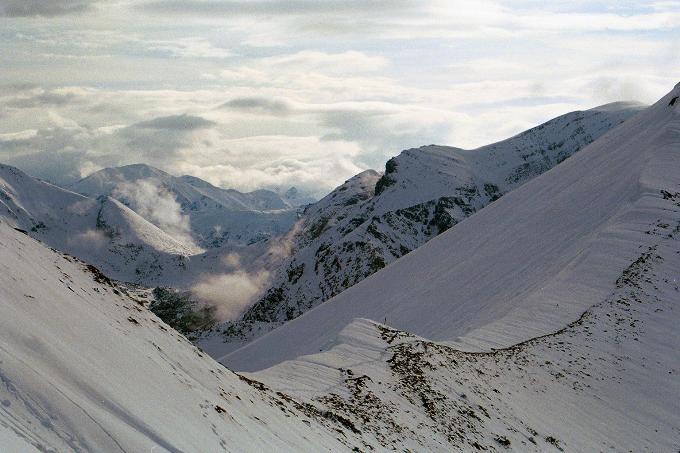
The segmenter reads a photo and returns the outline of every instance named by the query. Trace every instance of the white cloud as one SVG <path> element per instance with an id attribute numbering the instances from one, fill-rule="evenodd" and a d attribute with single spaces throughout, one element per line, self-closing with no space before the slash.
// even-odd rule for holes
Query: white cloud
<path id="1" fill-rule="evenodd" d="M 242 314 L 245 309 L 253 303 L 263 290 L 269 278 L 269 272 L 261 271 L 253 274 L 237 269 L 234 273 L 207 276 L 192 287 L 191 291 L 199 300 L 216 308 L 216 316 L 220 321 L 235 320 Z"/>
<path id="2" fill-rule="evenodd" d="M 182 214 L 181 207 L 170 192 L 164 189 L 160 183 L 150 178 L 132 183 L 122 182 L 117 185 L 113 193 L 113 197 L 128 203 L 132 209 L 167 233 L 173 238 L 186 245 L 193 248 L 197 247 L 191 236 L 191 228 L 188 216 Z"/>
<path id="3" fill-rule="evenodd" d="M 234 56 L 233 52 L 227 49 L 215 46 L 206 39 L 199 37 L 189 37 L 172 40 L 157 40 L 141 41 L 150 51 L 158 51 L 167 53 L 171 56 L 176 57 L 199 58 L 207 58 L 222 59 Z"/>
<path id="4" fill-rule="evenodd" d="M 43 0 L 0 0 L 0 16 L 17 17 L 27 17 L 36 16 L 49 17 L 81 13 L 89 9 L 92 5 L 101 0 L 51 0 L 47 1 Z"/>
<path id="5" fill-rule="evenodd" d="M 258 61 L 263 66 L 278 70 L 290 70 L 296 72 L 304 72 L 313 71 L 317 73 L 329 74 L 354 74 L 364 72 L 373 72 L 382 69 L 388 65 L 388 60 L 380 56 L 370 56 L 362 52 L 354 51 L 350 51 L 339 53 L 328 53 L 316 51 L 303 51 L 292 54 L 266 58 Z"/>
<path id="6" fill-rule="evenodd" d="M 79 234 L 69 236 L 67 240 L 72 247 L 79 247 L 82 249 L 89 249 L 93 250 L 102 249 L 108 245 L 110 239 L 101 231 L 91 229 Z"/>
<path id="7" fill-rule="evenodd" d="M 188 173 L 237 189 L 296 186 L 321 194 L 367 167 L 381 168 L 385 159 L 405 148 L 434 142 L 469 148 L 498 140 L 567 111 L 632 97 L 650 103 L 673 86 L 680 71 L 680 4 L 661 0 L 632 2 L 469 0 L 290 1 L 147 1 L 100 2 L 86 14 L 4 19 L 1 38 L 0 69 L 5 85 L 0 86 L 0 159 L 57 182 L 67 182 L 100 167 L 145 162 L 175 174 Z"/>
<path id="8" fill-rule="evenodd" d="M 238 319 L 240 315 L 260 297 L 270 281 L 271 274 L 270 270 L 279 265 L 281 261 L 290 255 L 293 245 L 293 239 L 298 233 L 302 222 L 298 222 L 290 231 L 283 236 L 272 239 L 265 252 L 261 256 L 251 257 L 249 264 L 254 270 L 248 270 L 243 266 L 240 254 L 233 252 L 225 254 L 222 258 L 222 264 L 228 268 L 229 272 L 220 274 L 206 275 L 196 284 L 191 288 L 191 292 L 202 302 L 215 307 L 218 320 L 223 321 Z"/>

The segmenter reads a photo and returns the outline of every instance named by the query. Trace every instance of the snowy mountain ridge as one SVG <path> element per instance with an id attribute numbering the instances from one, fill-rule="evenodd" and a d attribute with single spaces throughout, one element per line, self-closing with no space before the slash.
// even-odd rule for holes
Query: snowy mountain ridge
<path id="1" fill-rule="evenodd" d="M 387 162 L 384 174 L 369 170 L 352 178 L 318 202 L 305 208 L 300 231 L 297 235 L 294 254 L 282 264 L 263 297 L 244 314 L 244 322 L 229 324 L 227 331 L 236 341 L 258 335 L 275 325 L 294 318 L 322 302 L 338 294 L 408 253 L 505 194 L 556 165 L 641 110 L 641 104 L 621 102 L 563 115 L 506 140 L 473 150 L 432 145 L 404 151 Z M 218 355 L 221 341 L 211 336 L 201 346 Z"/>
<path id="2" fill-rule="evenodd" d="M 558 166 L 524 184 L 391 265 L 296 319 L 225 357 L 225 362 L 237 369 L 258 370 L 282 361 L 328 348 L 342 329 L 356 318 L 386 320 L 390 326 L 465 350 L 484 351 L 512 345 L 557 330 L 565 325 L 565 319 L 573 320 L 614 290 L 614 282 L 628 264 L 636 259 L 653 221 L 667 226 L 668 202 L 678 190 L 679 178 L 677 151 L 680 143 L 677 106 L 668 106 L 671 93 Z"/>
<path id="3" fill-rule="evenodd" d="M 90 198 L 77 194 L 31 177 L 16 168 L 0 164 L 0 214 L 16 227 L 27 230 L 32 234 L 44 240 L 54 247 L 64 250 L 81 250 L 87 256 L 87 249 L 106 242 L 121 250 L 128 246 L 133 248 L 144 246 L 149 249 L 150 253 L 172 255 L 194 255 L 198 250 L 178 241 L 116 200 L 108 197 Z"/>

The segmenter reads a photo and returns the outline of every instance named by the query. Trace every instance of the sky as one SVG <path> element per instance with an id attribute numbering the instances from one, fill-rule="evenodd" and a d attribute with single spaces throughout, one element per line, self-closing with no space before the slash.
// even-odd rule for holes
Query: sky
<path id="1" fill-rule="evenodd" d="M 245 190 L 292 187 L 320 196 L 363 169 L 382 169 L 386 160 L 404 149 L 431 144 L 473 148 L 509 137 L 561 114 L 620 100 L 655 101 L 680 81 L 680 2 L 673 0 L 647 1 L 421 0 L 0 0 L 0 161 L 64 186 L 101 168 L 143 162 L 177 175 L 189 173 L 221 186 Z"/>

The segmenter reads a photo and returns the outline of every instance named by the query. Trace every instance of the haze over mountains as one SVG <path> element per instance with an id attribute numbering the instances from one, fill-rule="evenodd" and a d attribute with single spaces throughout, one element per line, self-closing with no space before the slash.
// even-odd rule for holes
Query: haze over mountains
<path id="1" fill-rule="evenodd" d="M 510 139 L 472 151 L 434 146 L 405 151 L 387 164 L 385 174 L 364 171 L 306 210 L 297 229 L 291 230 L 293 246 L 270 291 L 246 315 L 258 322 L 292 320 L 219 360 L 241 374 L 226 370 L 149 312 L 148 303 L 91 266 L 63 253 L 71 248 L 122 277 L 136 275 L 143 258 L 164 265 L 178 259 L 171 273 L 150 265 L 149 282 L 171 277 L 184 285 L 192 267 L 212 270 L 230 247 L 223 244 L 199 255 L 199 242 L 208 231 L 192 225 L 192 205 L 200 214 L 228 204 L 224 191 L 181 178 L 174 180 L 145 167 L 108 171 L 82 185 L 96 197 L 86 197 L 32 178 L 11 167 L 0 167 L 0 283 L 0 441 L 20 450 L 159 451 L 365 450 L 492 451 L 674 451 L 680 444 L 679 363 L 680 173 L 680 85 L 648 109 L 626 104 L 567 114 Z M 164 231 L 163 216 L 152 222 L 124 204 L 137 204 L 108 183 L 123 172 L 125 181 L 149 172 L 165 181 L 161 195 L 173 194 L 190 243 Z M 105 237 L 102 248 L 85 247 L 89 233 Z M 269 249 L 271 240 L 256 242 L 257 250 Z"/>

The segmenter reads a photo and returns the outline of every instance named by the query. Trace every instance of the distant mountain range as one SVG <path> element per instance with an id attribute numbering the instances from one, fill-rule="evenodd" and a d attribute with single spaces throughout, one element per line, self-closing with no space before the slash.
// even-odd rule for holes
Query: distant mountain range
<path id="1" fill-rule="evenodd" d="M 54 248 L 67 252 L 99 267 L 108 275 L 119 280 L 151 286 L 161 285 L 188 288 L 208 275 L 228 272 L 232 268 L 223 262 L 223 256 L 237 250 L 252 262 L 267 252 L 269 240 L 286 232 L 298 220 L 297 210 L 271 191 L 258 191 L 244 194 L 233 190 L 220 189 L 194 177 L 175 177 L 147 165 L 135 165 L 100 171 L 65 189 L 31 177 L 14 167 L 0 165 L 0 217 Z"/>
<path id="2" fill-rule="evenodd" d="M 73 191 L 92 197 L 112 196 L 142 215 L 154 218 L 154 210 L 159 210 L 157 219 L 148 219 L 161 228 L 170 215 L 187 216 L 189 237 L 200 247 L 213 248 L 225 245 L 246 245 L 287 232 L 297 219 L 296 210 L 293 205 L 274 192 L 266 190 L 242 193 L 232 189 L 222 189 L 196 177 L 186 176 L 176 177 L 147 165 L 138 164 L 121 167 L 102 169 L 67 188 Z M 180 213 L 168 213 L 158 209 L 158 203 L 177 203 Z"/>

